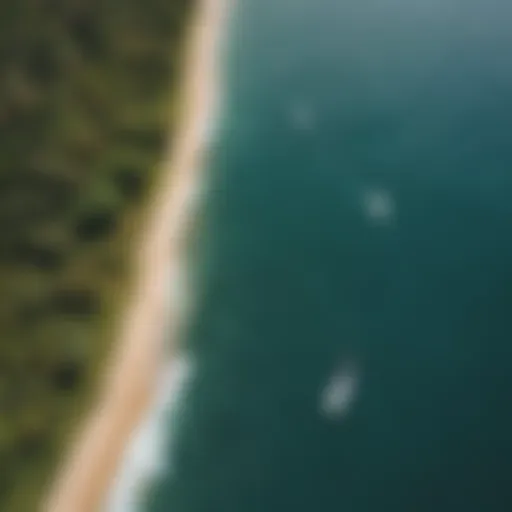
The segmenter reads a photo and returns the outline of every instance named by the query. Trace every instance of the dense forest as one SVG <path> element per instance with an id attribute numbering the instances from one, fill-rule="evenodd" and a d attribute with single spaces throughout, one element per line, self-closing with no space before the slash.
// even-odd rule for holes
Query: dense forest
<path id="1" fill-rule="evenodd" d="M 129 281 L 130 247 L 157 171 L 159 159 L 176 115 L 176 91 L 186 23 L 194 0 L 1 0 L 0 11 L 0 298 L 0 511 L 13 512 L 35 510 L 44 488 L 51 478 L 76 419 L 90 400 L 102 359 L 109 348 L 116 312 Z"/>

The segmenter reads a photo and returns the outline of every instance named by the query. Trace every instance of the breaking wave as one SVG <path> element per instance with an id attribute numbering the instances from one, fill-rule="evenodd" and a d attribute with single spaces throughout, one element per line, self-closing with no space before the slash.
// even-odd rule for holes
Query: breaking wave
<path id="1" fill-rule="evenodd" d="M 161 372 L 157 385 L 157 391 L 148 415 L 135 433 L 122 462 L 120 471 L 109 496 L 104 511 L 108 512 L 136 512 L 141 510 L 150 487 L 159 476 L 169 471 L 168 446 L 173 434 L 169 417 L 179 415 L 186 385 L 191 379 L 193 372 L 193 366 L 189 356 L 183 355 L 173 361 L 166 363 Z"/>

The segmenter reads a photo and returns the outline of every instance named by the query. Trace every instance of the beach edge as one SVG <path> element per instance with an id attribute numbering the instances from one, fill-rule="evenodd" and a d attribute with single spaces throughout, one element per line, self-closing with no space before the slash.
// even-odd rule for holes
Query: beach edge
<path id="1" fill-rule="evenodd" d="M 203 161 L 206 140 L 204 134 L 214 112 L 218 96 L 217 64 L 222 31 L 225 25 L 228 0 L 199 0 L 194 9 L 187 36 L 183 74 L 178 93 L 182 103 L 177 127 L 171 135 L 171 142 L 161 165 L 161 177 L 153 193 L 153 199 L 139 244 L 134 244 L 134 282 L 130 290 L 131 295 L 121 316 L 114 344 L 100 384 L 98 396 L 90 410 L 85 412 L 84 419 L 64 456 L 55 478 L 42 504 L 42 510 L 46 512 L 91 512 L 100 509 L 114 480 L 131 437 L 150 405 L 163 354 L 163 341 L 164 333 L 175 345 L 179 320 L 175 314 L 173 304 L 169 308 L 166 298 L 169 285 L 167 279 L 181 269 L 180 261 L 184 255 L 185 239 L 197 197 L 195 193 Z"/>

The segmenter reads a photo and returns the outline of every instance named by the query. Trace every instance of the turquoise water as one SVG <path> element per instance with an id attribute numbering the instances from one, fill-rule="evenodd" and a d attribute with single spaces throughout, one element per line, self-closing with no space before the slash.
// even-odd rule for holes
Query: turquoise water
<path id="1" fill-rule="evenodd" d="M 185 343 L 195 356 L 197 372 L 168 456 L 175 470 L 159 482 L 146 509 L 152 512 L 294 512 L 311 511 L 496 512 L 512 510 L 512 343 L 512 29 L 512 5 L 504 0 L 238 0 L 226 60 L 225 109 L 208 174 L 210 191 L 205 202 L 195 252 L 196 307 Z M 341 416 L 329 417 L 319 411 L 320 395 L 337 364 L 349 360 L 358 370 L 359 386 L 350 406 Z"/>

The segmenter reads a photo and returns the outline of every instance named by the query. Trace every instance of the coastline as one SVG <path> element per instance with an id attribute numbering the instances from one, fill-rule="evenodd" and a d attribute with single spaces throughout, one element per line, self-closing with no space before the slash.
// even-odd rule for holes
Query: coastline
<path id="1" fill-rule="evenodd" d="M 130 291 L 132 295 L 120 319 L 117 338 L 103 375 L 98 398 L 91 411 L 87 412 L 84 422 L 57 472 L 57 476 L 43 505 L 43 510 L 50 512 L 88 512 L 100 509 L 117 472 L 125 450 L 136 427 L 150 405 L 163 352 L 162 339 L 167 325 L 169 338 L 175 342 L 179 320 L 172 304 L 170 310 L 166 298 L 169 284 L 166 277 L 179 274 L 184 245 L 196 197 L 195 191 L 202 164 L 204 146 L 207 142 L 205 132 L 217 99 L 218 78 L 216 70 L 220 39 L 227 11 L 227 0 L 200 0 L 190 22 L 181 89 L 178 94 L 181 101 L 178 128 L 172 135 L 172 146 L 163 157 L 160 183 L 155 189 L 144 233 L 135 248 L 134 261 L 135 278 Z"/>

